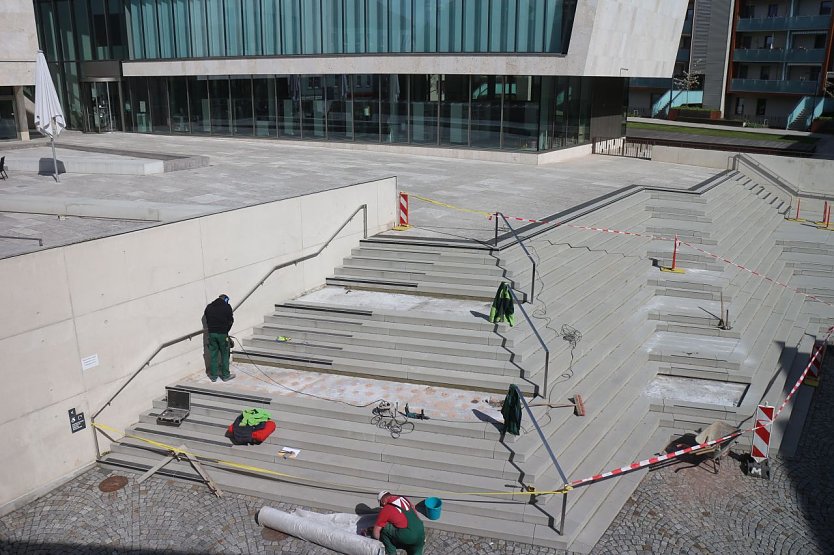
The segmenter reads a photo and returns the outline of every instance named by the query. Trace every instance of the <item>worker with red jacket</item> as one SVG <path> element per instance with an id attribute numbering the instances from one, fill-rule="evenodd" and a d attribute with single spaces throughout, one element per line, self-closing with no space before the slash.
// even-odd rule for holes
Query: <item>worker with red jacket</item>
<path id="1" fill-rule="evenodd" d="M 379 540 L 384 544 L 387 555 L 396 555 L 398 548 L 406 550 L 407 555 L 422 555 L 425 541 L 425 533 L 423 523 L 417 514 L 414 505 L 405 497 L 395 495 L 383 489 L 378 495 L 378 501 L 382 508 L 376 520 L 373 529 L 373 537 Z"/>

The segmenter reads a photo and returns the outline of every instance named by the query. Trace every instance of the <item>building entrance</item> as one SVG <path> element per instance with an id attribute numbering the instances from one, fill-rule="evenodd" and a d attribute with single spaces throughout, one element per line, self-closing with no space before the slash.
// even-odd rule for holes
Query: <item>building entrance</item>
<path id="1" fill-rule="evenodd" d="M 106 82 L 90 82 L 82 83 L 85 103 L 85 120 L 84 131 L 97 133 L 123 130 L 120 111 L 120 91 L 119 82 L 114 81 Z"/>

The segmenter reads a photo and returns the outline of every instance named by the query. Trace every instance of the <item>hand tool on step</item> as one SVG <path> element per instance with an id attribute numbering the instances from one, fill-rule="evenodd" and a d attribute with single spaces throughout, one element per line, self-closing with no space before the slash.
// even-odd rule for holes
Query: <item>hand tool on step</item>
<path id="1" fill-rule="evenodd" d="M 541 406 L 546 406 L 550 408 L 565 408 L 570 407 L 574 408 L 574 414 L 577 416 L 585 416 L 586 414 L 584 402 L 580 394 L 576 394 L 575 396 L 569 399 L 570 403 L 564 404 L 542 403 L 531 404 L 530 407 Z"/>

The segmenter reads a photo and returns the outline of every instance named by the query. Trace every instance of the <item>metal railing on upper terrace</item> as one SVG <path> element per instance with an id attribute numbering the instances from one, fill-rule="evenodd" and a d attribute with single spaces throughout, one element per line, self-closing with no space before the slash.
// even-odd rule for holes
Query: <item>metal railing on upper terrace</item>
<path id="1" fill-rule="evenodd" d="M 255 291 L 261 287 L 272 274 L 279 270 L 316 257 L 326 248 L 353 219 L 359 211 L 363 211 L 363 237 L 367 239 L 367 204 L 361 204 L 322 245 L 317 251 L 276 265 L 245 294 L 240 301 L 232 310 L 236 312 Z M 102 458 L 97 436 L 98 430 L 95 424 L 95 420 L 128 386 L 150 363 L 160 352 L 169 347 L 203 334 L 204 328 L 196 331 L 186 334 L 161 344 L 103 405 L 92 415 L 91 420 L 97 460 Z"/>

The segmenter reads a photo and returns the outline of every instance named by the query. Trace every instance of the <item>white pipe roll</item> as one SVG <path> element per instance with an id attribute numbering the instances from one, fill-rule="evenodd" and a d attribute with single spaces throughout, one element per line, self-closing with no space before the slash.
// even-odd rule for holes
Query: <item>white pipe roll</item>
<path id="1" fill-rule="evenodd" d="M 263 507 L 258 513 L 256 519 L 259 524 L 347 555 L 384 555 L 383 545 L 378 541 L 372 538 L 361 536 L 355 533 L 355 521 L 353 530 L 347 530 L 337 524 L 338 519 L 327 522 L 319 518 L 311 518 L 303 511 L 293 514 L 269 507 Z M 341 515 L 318 515 L 328 517 Z"/>

